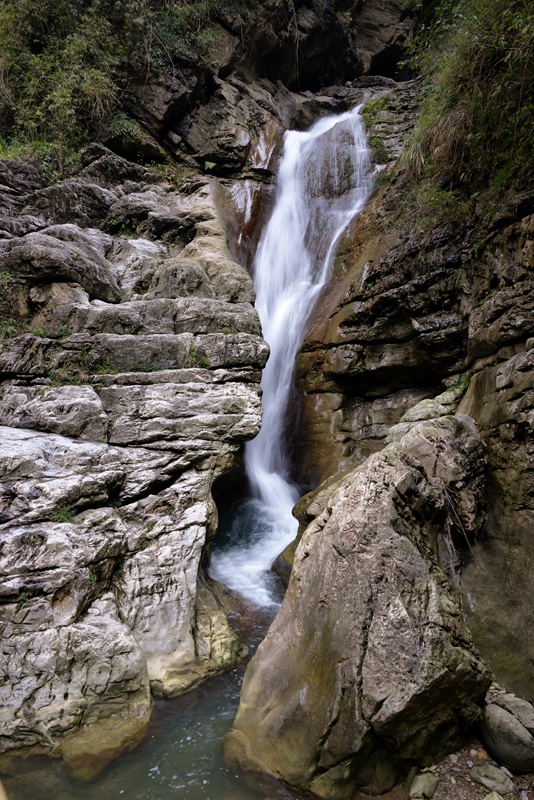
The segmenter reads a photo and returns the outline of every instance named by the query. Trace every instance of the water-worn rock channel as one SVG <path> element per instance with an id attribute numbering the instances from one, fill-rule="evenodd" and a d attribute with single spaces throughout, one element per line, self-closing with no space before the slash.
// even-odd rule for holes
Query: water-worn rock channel
<path id="1" fill-rule="evenodd" d="M 212 65 L 184 65 L 132 88 L 129 100 L 157 154 L 166 147 L 184 171 L 131 162 L 117 141 L 87 147 L 76 175 L 51 184 L 36 161 L 0 161 L 0 774 L 11 799 L 124 797 L 242 800 L 301 796 L 326 800 L 354 800 L 364 791 L 404 800 L 406 775 L 436 789 L 439 800 L 461 796 L 445 791 L 438 762 L 475 736 L 482 737 L 490 755 L 471 743 L 476 772 L 461 784 L 471 800 L 481 799 L 476 768 L 524 800 L 534 765 L 534 694 L 532 679 L 532 481 L 534 204 L 527 185 L 506 205 L 481 218 L 422 215 L 410 187 L 412 163 L 405 150 L 420 100 L 419 80 L 400 81 L 395 66 L 414 19 L 402 0 L 314 3 L 269 0 L 244 29 L 223 18 Z"/>

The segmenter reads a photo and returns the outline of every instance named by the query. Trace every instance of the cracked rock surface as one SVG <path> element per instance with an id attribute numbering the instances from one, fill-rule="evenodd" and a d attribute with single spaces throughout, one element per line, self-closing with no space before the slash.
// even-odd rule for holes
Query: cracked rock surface
<path id="1" fill-rule="evenodd" d="M 239 711 L 225 745 L 228 761 L 256 774 L 271 776 L 322 798 L 351 798 L 357 786 L 367 786 L 376 794 L 391 788 L 407 764 L 427 765 L 461 745 L 468 727 L 481 715 L 479 706 L 489 685 L 489 673 L 474 648 L 449 577 L 450 561 L 442 554 L 462 535 L 474 536 L 482 522 L 481 510 L 484 493 L 485 449 L 470 418 L 447 416 L 417 423 L 402 437 L 341 479 L 322 511 L 308 527 L 298 547 L 285 601 L 276 619 L 246 671 Z"/>
<path id="2" fill-rule="evenodd" d="M 153 696 L 172 696 L 188 689 L 208 674 L 231 666 L 244 651 L 202 575 L 201 560 L 206 542 L 216 532 L 217 514 L 210 492 L 214 479 L 238 463 L 243 443 L 258 432 L 261 419 L 259 380 L 269 350 L 261 335 L 250 277 L 230 256 L 208 179 L 196 179 L 181 190 L 159 181 L 147 170 L 93 145 L 80 176 L 46 188 L 37 168 L 0 165 L 7 216 L 0 219 L 0 370 L 0 597 L 1 751 L 43 747 L 62 756 L 77 777 L 92 778 L 108 761 L 134 746 L 147 729 Z"/>

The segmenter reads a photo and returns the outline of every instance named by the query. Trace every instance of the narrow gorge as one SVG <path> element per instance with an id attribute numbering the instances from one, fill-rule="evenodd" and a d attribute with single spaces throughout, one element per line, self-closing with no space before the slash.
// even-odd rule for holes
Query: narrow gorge
<path id="1" fill-rule="evenodd" d="M 479 133 L 458 144 L 467 116 L 447 129 L 445 162 L 440 118 L 426 129 L 433 89 L 425 47 L 468 48 L 454 26 L 487 0 L 416 5 L 400 0 L 332 0 L 201 3 L 203 15 L 185 49 L 137 65 L 120 86 L 120 110 L 71 156 L 61 126 L 54 175 L 46 156 L 4 147 L 0 159 L 0 624 L 0 777 L 10 800 L 133 798 L 208 800 L 419 798 L 484 800 L 489 791 L 526 800 L 534 788 L 534 657 L 532 640 L 534 327 L 532 292 L 534 205 L 532 164 L 511 167 L 498 148 L 469 172 Z M 522 37 L 534 31 L 532 11 L 505 0 L 492 12 Z M 523 69 L 512 156 L 519 162 L 530 91 L 530 49 Z M 65 45 L 75 62 L 83 14 L 74 8 Z M 0 88 L 2 125 L 16 125 L 14 95 Z M 47 30 L 55 13 L 36 2 L 27 23 Z M 139 0 L 138 17 L 163 25 L 160 6 Z M 442 766 L 466 751 L 469 768 L 455 776 Z M 15 61 L 1 60 L 8 80 L 17 75 Z M 9 24 L 9 2 L 0 14 L 0 37 Z M 171 3 L 176 22 L 192 6 Z M 428 45 L 421 33 L 434 26 L 440 35 Z M 93 12 L 113 24 L 105 2 Z M 440 38 L 441 13 L 450 38 Z M 494 44 L 498 65 L 508 63 Z"/>

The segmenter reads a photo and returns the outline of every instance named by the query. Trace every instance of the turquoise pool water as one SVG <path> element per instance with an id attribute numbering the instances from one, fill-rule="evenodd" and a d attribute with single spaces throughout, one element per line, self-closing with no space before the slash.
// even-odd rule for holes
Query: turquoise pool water
<path id="1" fill-rule="evenodd" d="M 155 702 L 148 736 L 135 751 L 120 758 L 91 783 L 83 783 L 72 779 L 61 762 L 44 757 L 26 760 L 17 767 L 17 774 L 1 776 L 10 800 L 172 800 L 264 800 L 265 794 L 250 789 L 242 779 L 227 768 L 223 761 L 221 743 L 233 720 L 239 703 L 240 688 L 246 663 L 208 680 L 196 689 L 172 700 Z M 245 504 L 229 504 L 221 510 L 221 529 L 214 548 L 215 552 L 233 548 L 258 535 L 258 519 L 254 505 Z M 270 588 L 272 603 L 267 607 L 248 606 L 247 615 L 231 623 L 252 653 L 264 637 L 270 623 L 276 614 L 281 596 L 281 586 L 274 576 L 265 578 Z"/>

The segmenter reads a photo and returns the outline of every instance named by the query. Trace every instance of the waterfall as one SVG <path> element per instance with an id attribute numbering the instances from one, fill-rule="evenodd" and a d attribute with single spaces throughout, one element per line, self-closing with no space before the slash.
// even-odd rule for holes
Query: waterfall
<path id="1" fill-rule="evenodd" d="M 273 211 L 260 240 L 253 266 L 256 306 L 271 353 L 263 375 L 263 423 L 259 435 L 245 447 L 246 469 L 254 497 L 245 503 L 233 522 L 233 546 L 214 554 L 210 571 L 214 577 L 259 604 L 268 605 L 274 602 L 267 573 L 274 559 L 296 534 L 297 524 L 291 513 L 300 492 L 291 482 L 287 422 L 294 380 L 295 360 L 320 292 L 327 279 L 338 241 L 349 222 L 364 206 L 371 190 L 370 159 L 363 123 L 357 109 L 323 119 L 306 132 L 286 131 Z"/>

